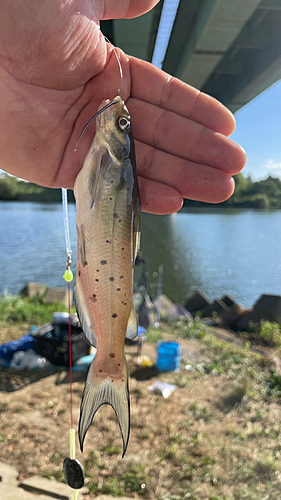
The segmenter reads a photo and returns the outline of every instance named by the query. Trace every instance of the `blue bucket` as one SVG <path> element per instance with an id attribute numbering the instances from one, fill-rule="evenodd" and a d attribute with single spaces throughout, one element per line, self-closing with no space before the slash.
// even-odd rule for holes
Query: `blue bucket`
<path id="1" fill-rule="evenodd" d="M 157 357 L 156 366 L 157 370 L 164 372 L 171 371 L 177 371 L 180 369 L 181 353 L 181 347 L 179 343 L 173 342 L 161 341 L 157 343 Z"/>

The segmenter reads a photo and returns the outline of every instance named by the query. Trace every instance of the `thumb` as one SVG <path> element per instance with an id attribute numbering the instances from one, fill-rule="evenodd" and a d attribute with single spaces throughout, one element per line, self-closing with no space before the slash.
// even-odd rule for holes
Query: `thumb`
<path id="1" fill-rule="evenodd" d="M 151 10 L 160 0 L 103 0 L 100 2 L 99 13 L 99 19 L 102 20 L 114 19 L 127 18 L 134 18 L 142 15 Z"/>

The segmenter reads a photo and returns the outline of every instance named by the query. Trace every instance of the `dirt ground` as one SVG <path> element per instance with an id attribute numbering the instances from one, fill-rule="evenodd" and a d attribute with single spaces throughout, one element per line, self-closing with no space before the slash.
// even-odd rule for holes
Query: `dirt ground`
<path id="1" fill-rule="evenodd" d="M 194 500 L 278 500 L 281 494 L 281 473 L 280 466 L 281 448 L 279 399 L 259 397 L 254 381 L 249 390 L 242 378 L 244 367 L 251 378 L 251 362 L 246 368 L 237 353 L 237 367 L 221 370 L 216 368 L 217 353 L 214 342 L 207 343 L 200 340 L 180 340 L 183 352 L 180 372 L 159 373 L 153 368 L 142 368 L 137 365 L 136 347 L 125 348 L 130 371 L 131 419 L 131 435 L 125 460 L 121 460 L 122 444 L 120 432 L 113 410 L 105 405 L 98 411 L 86 437 L 84 453 L 80 453 L 77 440 L 77 458 L 84 465 L 89 492 L 83 500 L 92 498 L 101 493 L 165 500 L 189 499 Z M 70 397 L 68 372 L 63 370 L 51 373 L 47 371 L 18 372 L 1 368 L 0 376 L 0 461 L 16 466 L 22 479 L 37 474 L 63 481 L 62 463 L 65 457 L 69 456 Z M 74 423 L 78 426 L 80 404 L 86 373 L 74 373 L 73 393 Z M 177 384 L 176 390 L 166 399 L 149 391 L 147 387 L 157 380 Z M 144 343 L 143 352 L 155 362 L 156 344 Z M 271 363 L 278 364 L 279 352 L 266 353 L 276 360 Z M 234 351 L 231 363 L 236 364 Z M 214 363 L 214 370 L 205 370 Z"/>

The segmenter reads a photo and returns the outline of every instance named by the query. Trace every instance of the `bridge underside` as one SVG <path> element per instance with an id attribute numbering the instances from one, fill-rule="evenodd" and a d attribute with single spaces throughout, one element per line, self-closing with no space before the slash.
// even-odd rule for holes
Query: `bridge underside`
<path id="1" fill-rule="evenodd" d="M 239 109 L 274 83 L 281 78 L 281 0 L 181 0 L 178 9 L 163 63 L 163 70 L 218 99 L 234 112 Z M 154 10 L 139 18 L 132 20 L 120 20 L 112 22 L 112 41 L 129 54 L 151 61 L 163 5 L 162 0 Z"/>

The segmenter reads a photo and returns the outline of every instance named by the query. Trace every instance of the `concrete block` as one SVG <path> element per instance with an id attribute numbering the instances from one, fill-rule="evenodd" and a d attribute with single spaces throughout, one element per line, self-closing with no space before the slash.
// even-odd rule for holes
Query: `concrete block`
<path id="1" fill-rule="evenodd" d="M 30 492 L 26 491 L 22 489 L 11 485 L 5 484 L 0 483 L 0 496 L 1 500 L 51 500 L 50 496 L 40 495 L 35 495 Z"/>
<path id="2" fill-rule="evenodd" d="M 1 485 L 4 484 L 8 484 L 11 486 L 16 486 L 18 483 L 18 470 L 10 465 L 0 462 L 0 477 Z"/>
<path id="3" fill-rule="evenodd" d="M 59 302 L 63 303 L 66 308 L 68 305 L 68 293 L 67 289 L 65 289 L 54 287 L 49 287 L 45 296 L 45 302 L 48 303 L 54 303 Z M 73 295 L 71 291 L 71 302 L 72 304 Z"/>
<path id="4" fill-rule="evenodd" d="M 236 325 L 236 330 L 239 331 L 250 331 L 250 327 L 249 325 L 251 321 L 254 321 L 254 316 L 252 308 L 247 310 L 244 310 L 241 314 L 239 319 Z"/>
<path id="5" fill-rule="evenodd" d="M 70 500 L 72 496 L 73 491 L 68 485 L 37 476 L 33 476 L 20 483 L 20 488 L 35 494 L 40 495 L 44 495 L 60 500 Z"/>
<path id="6" fill-rule="evenodd" d="M 25 286 L 20 292 L 20 295 L 27 296 L 25 297 L 33 298 L 38 295 L 45 295 L 47 289 L 46 285 L 38 283 L 28 282 Z"/>
<path id="7" fill-rule="evenodd" d="M 231 307 L 235 305 L 241 307 L 235 300 L 231 295 L 225 294 L 227 295 L 224 295 L 221 299 L 227 306 L 231 308 Z"/>
<path id="8" fill-rule="evenodd" d="M 206 317 L 211 317 L 214 312 L 220 315 L 224 312 L 228 312 L 229 311 L 229 307 L 220 299 L 217 299 L 209 305 L 206 306 L 202 311 L 203 316 Z"/>
<path id="9" fill-rule="evenodd" d="M 208 297 L 203 291 L 199 290 L 191 297 L 191 298 L 187 300 L 184 307 L 191 313 L 203 310 L 205 307 L 211 304 L 211 300 Z"/>
<path id="10" fill-rule="evenodd" d="M 243 309 L 242 307 L 236 304 L 233 304 L 233 305 L 229 307 L 229 309 L 225 311 L 225 310 L 221 312 L 221 316 L 222 324 L 223 327 L 235 330 L 237 329 L 237 324 L 240 319 Z"/>
<path id="11" fill-rule="evenodd" d="M 260 322 L 262 319 L 277 323 L 281 326 L 281 296 L 275 295 L 265 295 L 267 294 L 261 296 L 255 304 L 253 310 L 254 322 Z"/>

